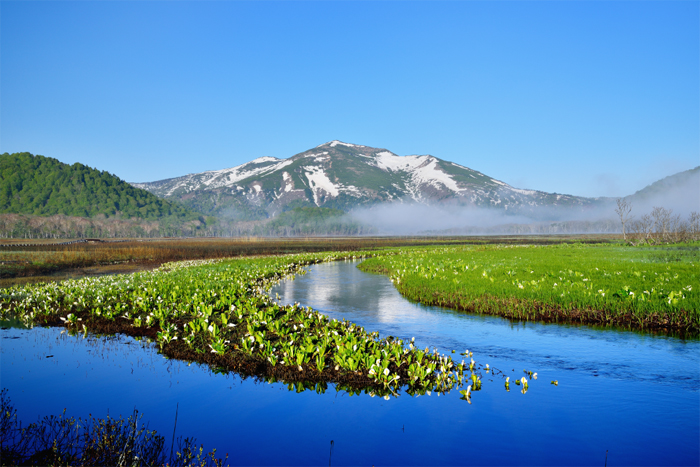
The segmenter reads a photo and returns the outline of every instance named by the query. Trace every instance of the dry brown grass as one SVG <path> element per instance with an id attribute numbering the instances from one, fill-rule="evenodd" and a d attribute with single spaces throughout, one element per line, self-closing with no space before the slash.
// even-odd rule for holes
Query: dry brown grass
<path id="1" fill-rule="evenodd" d="M 277 238 L 246 237 L 238 238 L 178 238 L 111 240 L 63 245 L 59 245 L 56 240 L 3 240 L 0 252 L 0 287 L 18 283 L 18 278 L 35 277 L 32 281 L 43 280 L 47 277 L 54 279 L 57 273 L 63 273 L 61 278 L 92 274 L 114 273 L 104 267 L 121 264 L 138 264 L 140 268 L 157 266 L 166 262 L 184 260 L 326 251 L 368 250 L 392 247 L 448 244 L 523 243 L 555 243 L 573 241 L 596 242 L 609 241 L 616 236 L 590 235 L 574 236 L 498 236 L 476 237 L 333 237 Z M 102 267 L 92 272 L 85 268 Z"/>

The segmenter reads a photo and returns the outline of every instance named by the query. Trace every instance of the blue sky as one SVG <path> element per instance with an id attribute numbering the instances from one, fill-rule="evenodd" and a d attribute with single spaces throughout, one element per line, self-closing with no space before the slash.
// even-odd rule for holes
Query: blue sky
<path id="1" fill-rule="evenodd" d="M 1 2 L 0 7 L 0 152 L 27 151 L 112 172 L 127 181 L 153 181 L 201 171 L 235 166 L 260 156 L 288 157 L 333 139 L 389 149 L 398 155 L 429 154 L 473 168 L 518 187 L 587 196 L 627 195 L 664 176 L 700 165 L 700 1 L 512 2 Z"/>

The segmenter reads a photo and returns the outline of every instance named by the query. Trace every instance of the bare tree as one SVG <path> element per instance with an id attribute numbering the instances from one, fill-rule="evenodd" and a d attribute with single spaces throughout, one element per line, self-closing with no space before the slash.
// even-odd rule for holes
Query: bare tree
<path id="1" fill-rule="evenodd" d="M 688 223 L 689 235 L 692 240 L 696 240 L 700 239 L 700 213 L 696 212 L 691 212 L 689 218 Z"/>
<path id="2" fill-rule="evenodd" d="M 643 236 L 644 241 L 648 243 L 651 239 L 652 235 L 654 222 L 652 218 L 649 214 L 646 214 L 640 217 L 640 226 L 641 232 Z"/>
<path id="3" fill-rule="evenodd" d="M 674 216 L 669 216 L 669 240 L 675 242 L 682 241 L 681 236 L 682 238 L 683 222 L 679 213 Z"/>
<path id="4" fill-rule="evenodd" d="M 615 212 L 619 215 L 622 226 L 623 240 L 627 239 L 626 238 L 625 225 L 633 216 L 629 216 L 632 209 L 631 203 L 626 200 L 622 198 L 618 198 L 616 202 L 617 206 Z"/>
<path id="5" fill-rule="evenodd" d="M 657 238 L 663 241 L 667 241 L 669 235 L 669 231 L 671 220 L 671 216 L 672 210 L 668 210 L 662 207 L 654 207 L 651 214 L 654 224 L 654 232 Z"/>

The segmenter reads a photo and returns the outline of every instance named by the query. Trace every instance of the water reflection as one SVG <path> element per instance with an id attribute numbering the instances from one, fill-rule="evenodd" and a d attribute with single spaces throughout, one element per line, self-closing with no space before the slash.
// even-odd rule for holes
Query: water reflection
<path id="1" fill-rule="evenodd" d="M 385 277 L 361 273 L 350 262 L 314 266 L 308 275 L 280 284 L 276 289 L 286 301 L 311 305 L 334 317 L 349 319 L 372 330 L 406 339 L 416 336 L 417 345 L 461 352 L 468 348 L 479 363 L 491 365 L 481 391 L 471 393 L 469 405 L 457 391 L 441 396 L 382 398 L 347 393 L 334 385 L 292 386 L 214 373 L 199 365 L 164 359 L 151 344 L 124 337 L 96 338 L 60 334 L 60 329 L 0 330 L 0 379 L 25 422 L 35 421 L 39 415 L 59 414 L 65 407 L 69 416 L 129 415 L 136 407 L 157 431 L 171 436 L 178 404 L 177 434 L 193 435 L 208 448 L 216 447 L 221 455 L 228 453 L 231 464 L 258 465 L 325 465 L 333 439 L 333 465 L 600 465 L 609 450 L 608 465 L 698 465 L 700 461 L 700 399 L 697 394 L 700 371 L 698 342 L 579 327 L 513 323 L 497 318 L 464 315 L 445 310 L 417 306 L 404 301 Z M 524 376 L 523 369 L 538 373 L 538 380 L 530 380 L 527 391 L 514 382 Z M 510 378 L 510 391 L 505 390 L 503 380 L 492 375 L 501 371 Z"/>
<path id="2" fill-rule="evenodd" d="M 684 340 L 676 338 L 609 329 L 597 329 L 586 326 L 514 322 L 502 318 L 467 314 L 436 307 L 427 307 L 412 303 L 401 297 L 387 277 L 365 273 L 357 269 L 354 262 L 337 262 L 310 266 L 310 273 L 293 281 L 282 282 L 272 290 L 273 295 L 278 293 L 286 304 L 296 301 L 338 319 L 346 318 L 385 336 L 390 335 L 403 339 L 416 338 L 417 347 L 436 347 L 442 352 L 472 350 L 480 363 L 496 362 L 504 368 L 520 371 L 524 368 L 538 368 L 558 375 L 563 380 L 569 372 L 596 377 L 603 377 L 665 385 L 670 384 L 697 392 L 700 385 L 700 339 Z"/>

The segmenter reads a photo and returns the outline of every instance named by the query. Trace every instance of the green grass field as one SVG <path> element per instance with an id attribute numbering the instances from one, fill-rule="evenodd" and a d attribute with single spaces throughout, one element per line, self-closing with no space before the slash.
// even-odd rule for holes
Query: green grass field
<path id="1" fill-rule="evenodd" d="M 443 247 L 398 250 L 396 255 L 368 259 L 359 266 L 363 271 L 387 274 L 401 293 L 409 299 L 428 305 L 437 305 L 478 313 L 498 315 L 516 319 L 601 324 L 613 324 L 636 329 L 659 329 L 695 334 L 700 330 L 700 243 L 641 248 L 617 245 L 592 245 L 570 244 L 555 245 L 485 246 Z"/>

